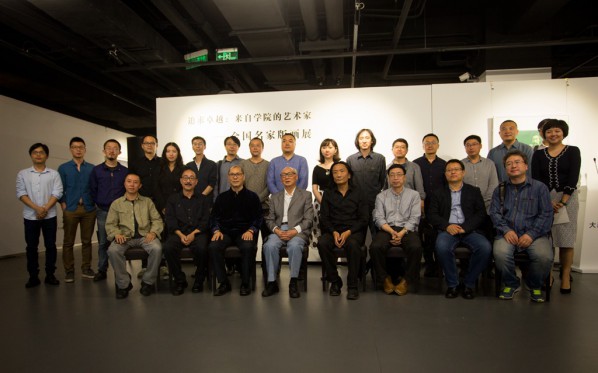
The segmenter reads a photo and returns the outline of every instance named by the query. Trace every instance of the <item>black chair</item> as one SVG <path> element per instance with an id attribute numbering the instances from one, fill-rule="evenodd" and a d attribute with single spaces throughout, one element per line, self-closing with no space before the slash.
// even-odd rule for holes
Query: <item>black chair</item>
<path id="1" fill-rule="evenodd" d="M 362 284 L 362 290 L 365 291 L 366 289 L 366 269 L 367 249 L 365 245 L 361 245 L 361 256 L 359 269 L 359 273 L 358 277 Z M 339 258 L 346 258 L 346 251 L 343 247 L 339 248 L 335 247 L 333 250 L 333 253 L 338 261 Z M 327 277 L 324 266 L 322 263 L 322 276 L 321 278 L 323 291 L 326 291 L 328 287 L 328 282 Z"/>
<path id="2" fill-rule="evenodd" d="M 459 246 L 455 248 L 454 255 L 462 271 L 467 271 L 468 267 L 467 267 L 472 254 L 470 249 L 465 246 Z M 490 277 L 491 263 L 489 263 L 487 269 L 479 275 L 481 276 L 476 280 L 475 289 L 477 291 L 479 287 L 479 282 L 481 281 L 483 285 L 483 294 L 487 296 L 488 292 L 487 281 L 483 281 L 486 277 L 486 279 Z M 439 267 L 438 287 L 440 292 L 442 292 L 443 286 L 443 282 L 444 275 L 441 267 L 439 263 L 438 269 Z"/>
<path id="3" fill-rule="evenodd" d="M 515 252 L 514 255 L 515 267 L 519 266 L 523 273 L 525 273 L 526 268 L 531 262 L 528 254 L 525 250 L 520 252 Z M 501 291 L 502 279 L 502 275 L 501 271 L 497 268 L 495 268 L 495 293 L 496 297 L 499 297 Z M 545 301 L 548 302 L 550 301 L 551 291 L 551 278 L 550 271 L 544 282 L 545 294 Z"/>
<path id="4" fill-rule="evenodd" d="M 124 252 L 125 259 L 129 264 L 132 270 L 132 260 L 140 260 L 145 261 L 149 258 L 149 254 L 140 246 L 133 246 L 135 247 L 130 247 Z M 157 291 L 159 288 L 160 278 L 158 276 L 154 285 Z"/>
<path id="5" fill-rule="evenodd" d="M 233 245 L 229 246 L 225 249 L 224 256 L 225 259 L 241 259 L 242 255 L 240 250 L 237 246 Z M 252 291 L 255 291 L 256 287 L 256 279 L 257 273 L 255 259 L 256 250 L 256 246 L 254 246 L 254 253 L 250 270 L 251 286 Z M 216 277 L 213 269 L 213 265 L 211 259 L 208 259 L 208 273 L 209 283 L 213 292 L 215 292 L 216 288 Z"/>
<path id="6" fill-rule="evenodd" d="M 308 263 L 309 245 L 307 242 L 303 249 L 302 254 L 302 258 L 298 281 L 303 282 L 303 291 L 307 293 L 307 269 Z M 265 259 L 264 254 L 262 248 L 262 259 L 261 263 L 264 286 L 266 286 L 267 282 L 267 271 Z M 279 250 L 280 259 L 279 266 L 279 272 L 277 276 L 278 278 L 279 276 L 282 262 L 282 258 L 288 258 L 288 254 L 285 243 Z"/>
<path id="7" fill-rule="evenodd" d="M 386 259 L 400 259 L 407 260 L 407 254 L 401 246 L 391 246 L 388 250 L 386 255 Z M 375 269 L 372 264 L 372 278 L 374 286 L 374 290 L 377 290 L 379 285 L 377 282 L 377 274 L 375 273 Z M 419 277 L 413 285 L 413 291 L 418 293 L 419 289 Z"/>

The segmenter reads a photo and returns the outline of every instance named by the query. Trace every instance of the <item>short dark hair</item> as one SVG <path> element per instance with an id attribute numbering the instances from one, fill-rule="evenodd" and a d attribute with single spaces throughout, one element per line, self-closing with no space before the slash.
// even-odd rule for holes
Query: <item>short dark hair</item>
<path id="1" fill-rule="evenodd" d="M 41 147 L 43 149 L 47 156 L 49 156 L 49 149 L 47 145 L 42 143 L 39 143 L 39 142 L 30 146 L 29 151 L 29 153 L 30 157 L 34 150 Z"/>
<path id="2" fill-rule="evenodd" d="M 543 127 L 546 123 L 547 122 L 553 119 L 550 118 L 546 118 L 542 120 L 538 123 L 537 128 L 537 129 L 541 131 Z"/>
<path id="3" fill-rule="evenodd" d="M 463 162 L 458 159 L 451 159 L 447 161 L 445 165 L 445 172 L 450 163 L 451 164 L 454 163 L 458 163 L 460 166 L 462 171 L 463 169 L 464 171 L 465 167 L 463 163 Z"/>
<path id="4" fill-rule="evenodd" d="M 191 143 L 194 144 L 192 143 L 196 140 L 201 140 L 203 143 L 205 147 L 206 144 L 207 146 L 206 141 L 203 137 L 200 136 L 196 136 L 192 138 Z M 226 144 L 226 139 L 225 142 Z"/>
<path id="5" fill-rule="evenodd" d="M 506 123 L 511 122 L 515 124 L 515 126 L 518 126 L 516 122 L 514 120 L 508 119 L 506 120 L 505 120 L 502 122 L 501 123 L 499 127 Z"/>
<path id="6" fill-rule="evenodd" d="M 158 142 L 158 140 L 156 136 L 150 134 L 146 134 L 148 135 L 143 136 L 142 141 L 142 143 L 146 141 L 144 140 L 148 137 L 152 137 L 156 142 L 157 144 Z"/>
<path id="7" fill-rule="evenodd" d="M 480 136 L 476 135 L 469 135 L 464 139 L 463 144 L 465 145 L 467 141 L 471 140 L 475 140 L 482 144 L 482 140 L 481 140 Z"/>
<path id="8" fill-rule="evenodd" d="M 259 140 L 261 142 L 262 146 L 263 149 L 264 147 L 265 146 L 263 141 L 262 139 L 258 137 L 255 137 L 251 139 L 250 142 L 255 140 Z"/>
<path id="9" fill-rule="evenodd" d="M 568 136 L 569 128 L 568 124 L 563 120 L 555 119 L 550 119 L 543 125 L 542 130 L 542 134 L 544 138 L 548 129 L 557 128 L 561 129 L 563 133 L 563 138 L 565 138 Z"/>
<path id="10" fill-rule="evenodd" d="M 333 169 L 338 165 L 344 165 L 347 169 L 348 172 L 351 177 L 349 180 L 349 184 L 352 185 L 353 175 L 353 171 L 348 163 L 344 161 L 336 161 L 331 165 L 330 169 L 330 173 L 331 185 L 335 185 L 333 173 Z"/>
<path id="11" fill-rule="evenodd" d="M 520 156 L 523 160 L 526 165 L 528 164 L 528 159 L 526 155 L 526 154 L 519 150 L 515 149 L 516 150 L 509 151 L 503 158 L 503 165 L 506 165 L 507 160 L 511 157 L 514 156 Z"/>
<path id="12" fill-rule="evenodd" d="M 120 142 L 119 142 L 115 139 L 108 139 L 110 140 L 106 140 L 103 145 L 103 149 L 105 149 L 105 148 L 107 144 L 107 143 L 112 142 L 117 144 L 119 149 L 120 150 L 121 150 L 121 146 Z"/>
<path id="13" fill-rule="evenodd" d="M 399 168 L 404 172 L 402 173 L 406 174 L 406 170 L 404 166 L 400 164 L 394 163 L 387 169 L 387 175 L 389 175 L 392 170 L 395 169 Z"/>
<path id="14" fill-rule="evenodd" d="M 226 147 L 226 143 L 229 139 L 233 141 L 236 145 L 240 147 L 241 146 L 241 142 L 240 142 L 239 138 L 233 135 L 234 136 L 229 136 L 224 139 L 224 144 Z"/>
<path id="15" fill-rule="evenodd" d="M 140 181 L 141 183 L 141 179 L 140 175 L 134 172 L 128 172 L 125 177 L 125 181 L 128 176 L 136 176 Z"/>
<path id="16" fill-rule="evenodd" d="M 394 145 L 398 142 L 404 143 L 404 145 L 405 143 L 407 150 L 409 146 L 407 140 L 403 138 L 399 138 L 395 140 L 394 140 L 392 144 L 392 147 L 394 147 Z"/>
<path id="17" fill-rule="evenodd" d="M 288 133 L 284 133 L 281 138 L 282 140 L 282 137 L 289 136 L 293 137 L 296 141 L 296 137 L 293 133 L 287 132 Z"/>
<path id="18" fill-rule="evenodd" d="M 422 142 L 423 143 L 425 138 L 428 137 L 432 137 L 436 138 L 436 141 L 439 142 L 439 139 L 437 135 L 433 133 L 429 133 L 424 136 L 423 135 Z"/>
<path id="19" fill-rule="evenodd" d="M 319 162 L 323 164 L 325 161 L 323 154 L 322 156 L 321 148 L 325 146 L 332 145 L 337 151 L 337 152 L 333 157 L 333 162 L 339 161 L 340 159 L 340 154 L 337 142 L 333 139 L 329 138 L 327 138 L 322 141 L 320 145 L 319 158 Z"/>
<path id="20" fill-rule="evenodd" d="M 371 146 L 371 151 L 373 151 L 375 146 L 377 142 L 376 138 L 373 133 L 371 129 L 365 128 L 363 128 L 357 132 L 357 134 L 355 138 L 355 146 L 358 150 L 360 149 L 359 144 L 359 135 L 363 132 L 368 132 L 371 138 L 372 143 Z"/>
<path id="21" fill-rule="evenodd" d="M 80 137 L 75 137 L 71 138 L 71 139 L 69 143 L 69 147 L 75 142 L 79 142 L 84 144 L 85 145 L 86 145 L 85 141 Z"/>

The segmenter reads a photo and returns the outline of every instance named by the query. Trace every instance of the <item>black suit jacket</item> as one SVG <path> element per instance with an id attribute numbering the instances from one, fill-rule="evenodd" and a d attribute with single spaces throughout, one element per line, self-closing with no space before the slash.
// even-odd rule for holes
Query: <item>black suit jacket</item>
<path id="1" fill-rule="evenodd" d="M 461 208 L 463 212 L 465 220 L 461 225 L 467 234 L 473 231 L 484 234 L 484 225 L 487 219 L 487 215 L 483 198 L 480 189 L 474 186 L 464 183 L 461 192 Z M 451 210 L 451 192 L 448 185 L 434 191 L 430 196 L 427 217 L 430 224 L 436 229 L 444 231 L 450 225 L 449 221 Z"/>

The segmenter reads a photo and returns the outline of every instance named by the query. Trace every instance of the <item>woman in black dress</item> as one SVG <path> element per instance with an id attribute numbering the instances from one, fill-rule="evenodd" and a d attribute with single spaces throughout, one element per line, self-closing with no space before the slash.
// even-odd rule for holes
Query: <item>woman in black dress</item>
<path id="1" fill-rule="evenodd" d="M 162 154 L 161 161 L 161 165 L 154 191 L 154 195 L 156 207 L 162 216 L 164 216 L 167 199 L 171 194 L 179 192 L 182 188 L 180 181 L 180 178 L 185 168 L 179 146 L 175 142 L 170 142 L 165 145 Z"/>

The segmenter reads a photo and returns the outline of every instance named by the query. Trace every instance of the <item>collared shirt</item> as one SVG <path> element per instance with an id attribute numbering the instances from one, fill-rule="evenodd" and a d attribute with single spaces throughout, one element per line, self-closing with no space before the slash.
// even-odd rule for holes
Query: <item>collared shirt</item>
<path id="1" fill-rule="evenodd" d="M 229 162 L 226 157 L 226 155 L 222 160 L 218 161 L 217 166 L 218 171 L 217 172 L 218 178 L 217 189 L 214 194 L 215 197 L 224 192 L 228 191 L 230 188 L 228 177 L 228 173 L 231 167 L 235 166 L 240 164 L 243 159 L 242 159 L 237 156 Z"/>
<path id="2" fill-rule="evenodd" d="M 130 172 L 139 175 L 142 184 L 139 193 L 143 196 L 149 197 L 154 200 L 155 196 L 153 194 L 155 189 L 155 185 L 158 179 L 161 163 L 161 158 L 156 155 L 150 160 L 144 154 L 142 157 L 129 165 Z"/>
<path id="3" fill-rule="evenodd" d="M 435 158 L 433 162 L 429 162 L 424 153 L 423 156 L 414 160 L 413 162 L 419 165 L 421 172 L 424 185 L 424 189 L 427 196 L 436 189 L 446 186 L 445 169 L 446 161 L 438 157 Z"/>
<path id="4" fill-rule="evenodd" d="M 503 159 L 505 155 L 509 152 L 513 150 L 519 150 L 523 152 L 527 157 L 528 161 L 528 169 L 525 175 L 529 178 L 533 177 L 531 176 L 532 165 L 532 158 L 533 152 L 532 148 L 528 145 L 515 140 L 515 141 L 509 149 L 502 143 L 495 147 L 490 150 L 487 156 L 488 159 L 492 160 L 495 164 L 498 178 L 499 182 L 502 182 L 508 180 L 508 177 L 503 163 Z"/>
<path id="5" fill-rule="evenodd" d="M 285 187 L 284 192 L 283 214 L 282 220 L 283 224 L 283 225 L 287 225 L 284 223 L 288 222 L 288 212 L 289 206 L 293 197 L 296 188 L 296 186 L 291 193 L 289 193 L 287 191 Z M 301 229 L 300 225 L 296 225 L 298 226 L 292 227 L 298 232 L 296 233 L 301 233 Z"/>
<path id="6" fill-rule="evenodd" d="M 18 200 L 23 196 L 27 195 L 32 202 L 39 206 L 44 206 L 53 195 L 59 201 L 63 194 L 63 186 L 58 172 L 50 168 L 46 167 L 44 171 L 38 172 L 33 167 L 19 171 L 16 180 L 16 195 Z M 31 220 L 38 220 L 36 214 L 35 210 L 24 204 L 23 215 L 24 219 Z M 56 217 L 57 211 L 56 204 L 49 209 L 45 219 Z"/>
<path id="7" fill-rule="evenodd" d="M 451 210 L 449 218 L 449 223 L 454 224 L 462 224 L 465 220 L 463 212 L 461 206 L 461 191 L 463 187 L 462 183 L 458 190 L 454 190 L 450 189 L 451 201 Z"/>
<path id="8" fill-rule="evenodd" d="M 353 184 L 360 189 L 363 196 L 369 205 L 369 208 L 373 210 L 375 202 L 376 196 L 383 190 L 386 179 L 386 174 L 385 157 L 378 153 L 372 151 L 364 158 L 360 151 L 347 157 L 347 162 L 350 166 L 353 172 Z"/>
<path id="9" fill-rule="evenodd" d="M 423 180 L 420 167 L 417 163 L 411 162 L 407 159 L 405 159 L 405 163 L 401 165 L 405 168 L 406 173 L 404 187 L 417 191 L 420 195 L 421 200 L 425 200 L 426 194 L 424 188 Z M 389 187 L 388 177 L 385 181 L 384 189 L 388 189 Z M 395 163 L 394 161 L 386 165 L 386 170 Z"/>
<path id="10" fill-rule="evenodd" d="M 59 166 L 58 171 L 60 175 L 63 186 L 64 193 L 60 201 L 66 203 L 66 211 L 75 211 L 82 200 L 85 211 L 89 212 L 95 210 L 95 204 L 92 199 L 89 186 L 89 181 L 94 165 L 85 161 L 82 162 L 79 168 L 74 160 L 71 160 Z"/>
<path id="11" fill-rule="evenodd" d="M 477 163 L 472 163 L 469 158 L 464 158 L 462 161 L 465 167 L 465 173 L 463 181 L 468 184 L 478 187 L 482 194 L 487 212 L 489 211 L 490 206 L 492 199 L 492 195 L 498 184 L 498 178 L 496 168 L 494 162 L 481 156 Z"/>
<path id="12" fill-rule="evenodd" d="M 553 219 L 553 210 L 549 192 L 545 184 L 539 181 L 527 177 L 524 183 L 517 185 L 512 184 L 510 180 L 506 182 L 505 187 L 503 203 L 501 207 L 500 187 L 497 187 L 493 194 L 492 202 L 490 210 L 490 216 L 499 236 L 502 236 L 510 230 L 514 230 L 519 237 L 526 233 L 534 240 L 543 236 L 547 236 L 551 230 Z"/>
<path id="13" fill-rule="evenodd" d="M 91 196 L 95 204 L 101 209 L 105 211 L 108 211 L 112 202 L 125 194 L 124 181 L 129 172 L 128 168 L 118 163 L 116 167 L 112 168 L 108 167 L 105 162 L 94 167 L 90 176 L 90 190 Z"/>
<path id="14" fill-rule="evenodd" d="M 240 164 L 244 171 L 245 177 L 245 187 L 257 194 L 261 201 L 263 210 L 268 208 L 268 197 L 270 194 L 266 180 L 267 178 L 267 173 L 270 162 L 265 159 L 258 163 L 254 163 L 249 159 L 245 159 Z"/>
<path id="15" fill-rule="evenodd" d="M 401 193 L 396 194 L 392 188 L 385 190 L 377 195 L 375 205 L 373 216 L 374 222 L 379 229 L 385 224 L 395 227 L 403 227 L 410 231 L 416 231 L 421 215 L 421 200 L 420 195 L 417 191 L 404 187 Z"/>
<path id="16" fill-rule="evenodd" d="M 230 189 L 218 195 L 211 212 L 210 225 L 212 233 L 218 230 L 225 234 L 237 235 L 249 230 L 253 231 L 254 235 L 257 234 L 263 219 L 263 213 L 258 195 L 244 187 L 238 193 Z"/>
<path id="17" fill-rule="evenodd" d="M 283 155 L 273 158 L 270 162 L 267 174 L 267 182 L 268 188 L 271 194 L 274 194 L 283 190 L 284 186 L 281 181 L 280 174 L 284 168 L 289 167 L 296 169 L 298 174 L 297 187 L 307 191 L 309 172 L 307 160 L 303 157 L 294 153 L 293 156 L 287 160 Z"/>
<path id="18" fill-rule="evenodd" d="M 195 171 L 198 182 L 195 188 L 195 193 L 202 193 L 209 185 L 213 188 L 212 192 L 207 196 L 212 197 L 214 192 L 217 188 L 218 178 L 218 168 L 216 163 L 204 156 L 199 164 L 194 160 L 186 164 L 187 167 Z"/>
<path id="19" fill-rule="evenodd" d="M 159 239 L 164 227 L 161 217 L 150 198 L 139 195 L 134 201 L 130 201 L 124 196 L 118 198 L 111 204 L 107 215 L 105 227 L 108 241 L 112 241 L 116 235 L 120 234 L 128 238 L 134 238 L 136 233 L 143 237 L 150 233 L 156 233 L 156 239 Z"/>
<path id="20" fill-rule="evenodd" d="M 333 188 L 327 191 L 323 195 L 320 212 L 320 218 L 321 228 L 323 233 L 332 233 L 336 231 L 340 233 L 350 230 L 353 233 L 366 230 L 368 224 L 369 214 L 368 206 L 359 189 L 350 186 L 344 196 L 339 192 L 337 188 Z"/>
<path id="21" fill-rule="evenodd" d="M 204 195 L 196 192 L 189 198 L 184 195 L 182 191 L 170 196 L 166 205 L 165 220 L 169 233 L 173 234 L 176 230 L 180 230 L 185 236 L 197 229 L 202 233 L 208 233 L 210 209 L 211 201 L 210 197 Z"/>

